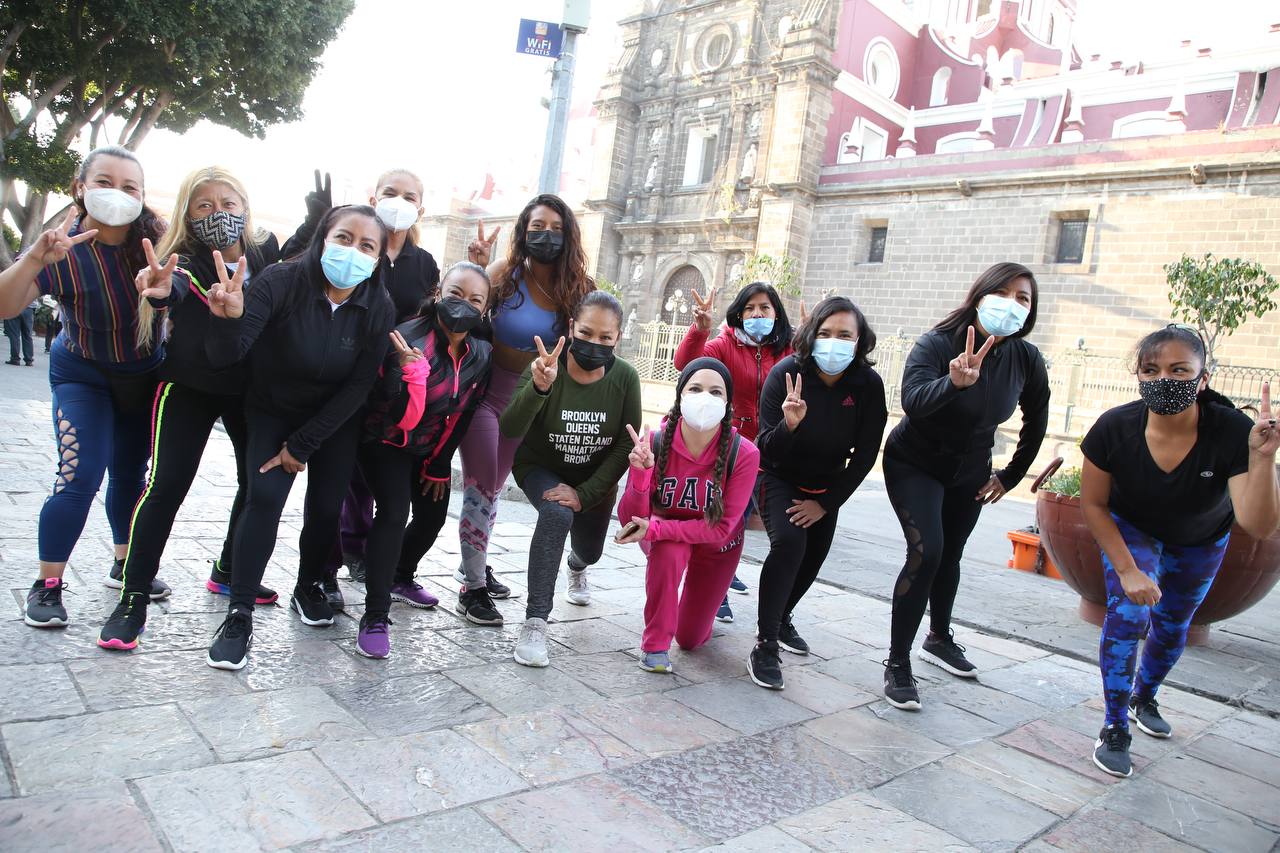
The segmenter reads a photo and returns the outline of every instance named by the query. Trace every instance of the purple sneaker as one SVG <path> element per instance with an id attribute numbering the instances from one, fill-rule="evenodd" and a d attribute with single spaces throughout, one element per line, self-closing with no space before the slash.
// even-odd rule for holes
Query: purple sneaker
<path id="1" fill-rule="evenodd" d="M 434 608 L 439 602 L 438 598 L 429 593 L 418 583 L 411 581 L 393 583 L 390 593 L 391 600 L 404 603 L 416 608 L 429 609 Z"/>
<path id="2" fill-rule="evenodd" d="M 390 647 L 388 626 L 391 620 L 384 614 L 371 614 L 367 613 L 361 618 L 357 642 L 357 649 L 360 654 L 367 657 L 378 659 L 385 658 L 389 655 Z"/>

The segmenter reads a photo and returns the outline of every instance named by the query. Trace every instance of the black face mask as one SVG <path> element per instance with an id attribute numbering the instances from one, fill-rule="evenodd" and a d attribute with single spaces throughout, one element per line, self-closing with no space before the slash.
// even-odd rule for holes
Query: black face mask
<path id="1" fill-rule="evenodd" d="M 458 297 L 448 297 L 436 303 L 436 316 L 441 326 L 449 332 L 460 333 L 468 332 L 475 328 L 481 322 L 481 312 L 471 304 Z"/>
<path id="2" fill-rule="evenodd" d="M 613 346 L 596 343 L 575 338 L 570 342 L 569 351 L 573 356 L 578 365 L 585 371 L 592 371 L 612 364 L 615 357 Z"/>
<path id="3" fill-rule="evenodd" d="M 561 254 L 564 242 L 563 233 L 547 230 L 527 232 L 525 236 L 526 249 L 529 257 L 538 262 L 548 264 L 556 260 Z"/>
<path id="4" fill-rule="evenodd" d="M 1139 380 L 1139 395 L 1152 413 L 1169 416 L 1178 414 L 1189 408 L 1196 400 L 1199 381 L 1199 377 L 1187 380 L 1179 380 L 1168 378 L 1153 380 Z"/>

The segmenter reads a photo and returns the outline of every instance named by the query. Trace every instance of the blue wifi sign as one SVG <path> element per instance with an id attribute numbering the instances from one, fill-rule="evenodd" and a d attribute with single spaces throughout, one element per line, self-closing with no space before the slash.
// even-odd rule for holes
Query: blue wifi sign
<path id="1" fill-rule="evenodd" d="M 557 23 L 521 19 L 517 44 L 517 52 L 529 55 L 551 58 L 559 58 L 562 49 L 563 31 Z"/>

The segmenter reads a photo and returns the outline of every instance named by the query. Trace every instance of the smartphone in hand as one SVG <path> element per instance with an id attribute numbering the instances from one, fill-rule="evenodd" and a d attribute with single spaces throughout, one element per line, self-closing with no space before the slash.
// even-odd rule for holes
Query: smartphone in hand
<path id="1" fill-rule="evenodd" d="M 631 521 L 624 525 L 615 537 L 615 542 L 619 543 L 628 536 L 632 535 L 639 530 L 640 525 L 633 521 Z"/>

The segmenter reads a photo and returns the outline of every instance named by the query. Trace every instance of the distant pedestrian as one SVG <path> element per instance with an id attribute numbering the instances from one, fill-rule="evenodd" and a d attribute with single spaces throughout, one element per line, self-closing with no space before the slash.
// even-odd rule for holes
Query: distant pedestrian
<path id="1" fill-rule="evenodd" d="M 4 334 L 9 338 L 10 358 L 5 363 L 16 366 L 20 364 L 19 358 L 20 350 L 23 361 L 28 366 L 32 366 L 34 362 L 34 350 L 33 331 L 35 310 L 40 302 L 36 301 L 30 304 L 14 318 L 4 320 Z"/>

